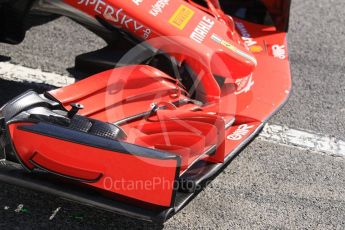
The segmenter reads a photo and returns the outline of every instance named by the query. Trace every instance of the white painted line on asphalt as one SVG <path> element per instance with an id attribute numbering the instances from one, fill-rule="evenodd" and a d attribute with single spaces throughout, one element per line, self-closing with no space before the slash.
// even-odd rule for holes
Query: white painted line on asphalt
<path id="1" fill-rule="evenodd" d="M 259 139 L 279 144 L 296 147 L 305 150 L 321 153 L 328 155 L 345 157 L 345 141 L 337 139 L 333 137 L 316 133 L 309 131 L 302 130 L 292 129 L 286 126 L 266 124 L 259 136 Z"/>
<path id="2" fill-rule="evenodd" d="M 58 87 L 66 86 L 75 82 L 75 79 L 71 77 L 61 75 L 54 73 L 43 72 L 42 70 L 30 68 L 18 65 L 13 64 L 8 62 L 0 62 L 0 79 L 8 80 L 12 81 L 23 82 L 38 83 L 50 85 Z"/>
<path id="3" fill-rule="evenodd" d="M 283 145 L 296 147 L 305 150 L 323 153 L 329 155 L 345 157 L 345 142 L 329 136 L 315 133 L 310 131 L 292 129 L 285 126 L 267 124 L 259 136 L 259 139 Z M 0 62 L 0 78 L 3 79 L 12 81 L 41 83 L 58 87 L 62 87 L 74 83 L 75 79 L 71 77 L 61 75 L 54 73 L 44 72 L 38 69 L 29 68 L 7 62 Z"/>

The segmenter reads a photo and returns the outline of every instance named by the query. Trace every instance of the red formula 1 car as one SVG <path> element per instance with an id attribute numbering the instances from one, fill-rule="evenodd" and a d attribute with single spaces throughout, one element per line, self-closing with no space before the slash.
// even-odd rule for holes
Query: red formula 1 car
<path id="1" fill-rule="evenodd" d="M 102 37 L 109 45 L 101 50 L 81 55 L 76 58 L 76 68 L 90 76 L 72 85 L 40 94 L 33 91 L 26 92 L 2 106 L 0 116 L 0 132 L 3 157 L 8 163 L 0 168 L 0 180 L 61 196 L 66 198 L 140 219 L 163 222 L 189 202 L 242 148 L 254 138 L 266 122 L 286 101 L 290 92 L 291 83 L 286 40 L 289 15 L 290 0 L 124 0 L 0 0 L 0 41 L 15 44 L 21 42 L 25 35 L 25 23 L 27 15 L 57 14 L 68 16 Z"/>

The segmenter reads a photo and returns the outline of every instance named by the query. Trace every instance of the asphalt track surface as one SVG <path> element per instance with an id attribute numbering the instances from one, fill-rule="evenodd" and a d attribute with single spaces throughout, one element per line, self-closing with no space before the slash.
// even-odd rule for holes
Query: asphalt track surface
<path id="1" fill-rule="evenodd" d="M 345 229 L 345 159 L 289 146 L 284 146 L 256 139 L 203 191 L 186 207 L 163 226 L 136 220 L 76 204 L 51 196 L 0 183 L 0 229 L 111 229 L 132 228 L 136 229 L 149 228 L 159 229 L 163 227 L 167 229 L 181 228 L 263 229 Z M 293 93 L 288 103 L 270 122 L 276 124 L 285 125 L 297 129 L 305 129 L 344 140 L 345 116 L 345 26 L 345 2 L 341 0 L 293 0 L 290 28 L 288 40 L 293 80 Z M 65 18 L 61 18 L 44 25 L 35 27 L 29 31 L 25 40 L 21 45 L 13 46 L 0 44 L 0 61 L 5 61 L 24 66 L 67 75 L 73 66 L 76 55 L 103 47 L 104 43 L 95 36 L 75 23 Z M 33 88 L 41 91 L 51 88 L 47 85 L 22 83 L 0 80 L 0 104 L 29 88 Z M 62 207 L 53 219 L 48 219 L 58 207 Z M 24 205 L 22 211 L 15 211 L 20 204 Z"/>

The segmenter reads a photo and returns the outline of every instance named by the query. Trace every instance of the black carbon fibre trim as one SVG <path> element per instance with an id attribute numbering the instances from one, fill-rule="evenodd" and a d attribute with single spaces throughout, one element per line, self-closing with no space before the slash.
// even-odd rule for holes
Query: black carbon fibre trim
<path id="1" fill-rule="evenodd" d="M 6 122 L 10 120 L 15 116 L 22 112 L 30 109 L 36 107 L 42 107 L 51 108 L 55 106 L 59 106 L 58 102 L 51 101 L 40 96 L 36 92 L 32 91 L 28 91 L 24 93 L 13 99 L 1 108 L 1 112 L 3 117 L 4 117 Z"/>

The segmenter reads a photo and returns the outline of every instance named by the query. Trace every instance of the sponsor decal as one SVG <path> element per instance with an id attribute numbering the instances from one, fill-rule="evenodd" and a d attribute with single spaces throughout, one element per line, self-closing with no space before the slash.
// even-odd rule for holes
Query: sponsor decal
<path id="1" fill-rule="evenodd" d="M 140 6 L 143 1 L 144 0 L 132 0 L 132 2 L 138 6 Z"/>
<path id="2" fill-rule="evenodd" d="M 254 125 L 250 126 L 247 124 L 243 124 L 241 125 L 231 134 L 227 136 L 227 139 L 233 141 L 237 141 L 242 140 L 244 136 L 245 136 L 249 133 L 252 128 L 254 128 Z"/>
<path id="3" fill-rule="evenodd" d="M 284 60 L 286 57 L 286 53 L 285 46 L 283 45 L 273 45 L 272 48 L 273 56 L 276 58 Z"/>
<path id="4" fill-rule="evenodd" d="M 219 44 L 220 44 L 228 49 L 232 51 L 238 55 L 239 55 L 251 62 L 255 65 L 257 65 L 257 60 L 255 58 L 239 49 L 233 45 L 219 37 L 218 35 L 214 34 L 211 37 L 212 40 Z"/>
<path id="5" fill-rule="evenodd" d="M 152 9 L 150 10 L 150 14 L 156 17 L 157 16 L 162 13 L 164 8 L 168 5 L 170 0 L 157 0 L 157 1 L 153 6 L 152 4 Z"/>
<path id="6" fill-rule="evenodd" d="M 252 37 L 250 33 L 248 31 L 244 24 L 241 22 L 236 22 L 236 24 L 235 22 L 236 26 L 240 32 L 242 36 L 243 37 L 247 38 L 251 38 Z"/>
<path id="7" fill-rule="evenodd" d="M 252 53 L 259 53 L 263 51 L 263 48 L 259 45 L 253 45 L 255 46 L 250 46 L 249 49 Z"/>
<path id="8" fill-rule="evenodd" d="M 151 29 L 146 27 L 127 15 L 122 8 L 114 8 L 114 7 L 103 0 L 81 0 L 76 4 L 91 7 L 92 10 L 97 14 L 102 16 L 111 23 L 115 25 L 116 27 L 125 29 L 131 32 L 133 32 L 147 40 L 151 34 Z M 142 1 L 137 1 L 135 2 L 139 3 Z"/>
<path id="9" fill-rule="evenodd" d="M 176 11 L 170 19 L 169 18 L 169 23 L 175 27 L 181 30 L 183 30 L 193 16 L 195 12 L 191 9 L 184 5 L 181 5 Z"/>
<path id="10" fill-rule="evenodd" d="M 252 74 L 246 77 L 242 78 L 236 80 L 235 83 L 237 86 L 237 88 L 235 94 L 238 95 L 240 94 L 249 92 L 254 84 L 253 78 Z"/>
<path id="11" fill-rule="evenodd" d="M 211 29 L 214 25 L 215 22 L 210 18 L 206 16 L 204 16 L 192 33 L 190 36 L 190 38 L 191 38 L 198 43 L 202 44 Z"/>
<path id="12" fill-rule="evenodd" d="M 251 35 L 248 31 L 244 24 L 240 22 L 237 22 L 235 23 L 242 37 L 242 39 L 247 47 L 248 47 L 250 51 L 254 53 L 258 53 L 263 51 L 263 49 L 259 44 L 258 46 L 257 41 L 254 40 Z"/>

